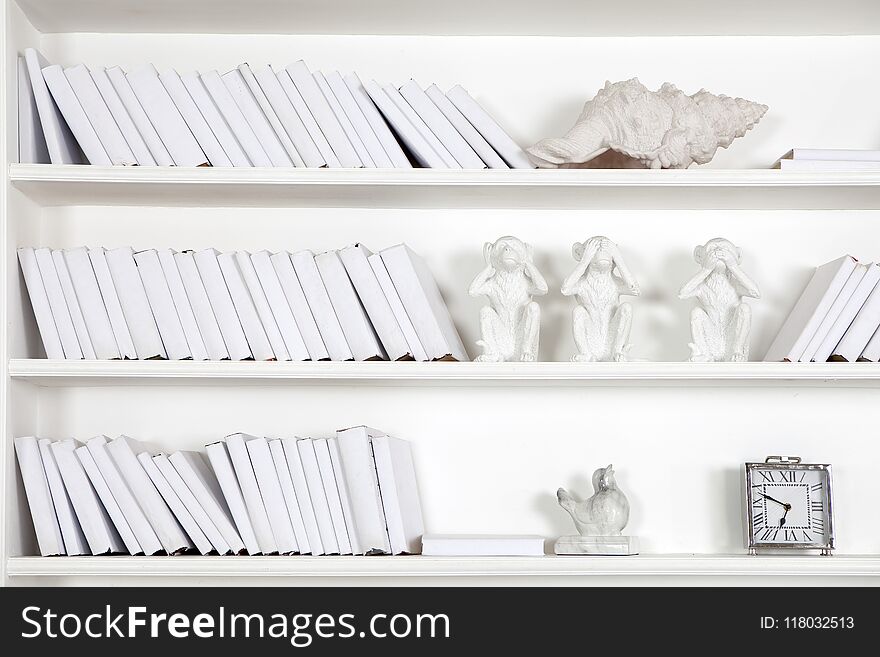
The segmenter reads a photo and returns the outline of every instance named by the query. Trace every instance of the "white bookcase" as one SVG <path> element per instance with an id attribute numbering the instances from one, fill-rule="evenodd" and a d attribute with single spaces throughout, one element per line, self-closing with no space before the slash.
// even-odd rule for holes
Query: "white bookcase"
<path id="1" fill-rule="evenodd" d="M 759 360 L 816 265 L 848 252 L 866 260 L 880 259 L 880 174 L 794 174 L 765 170 L 789 147 L 880 148 L 880 6 L 871 0 L 742 0 L 738 3 L 519 1 L 398 2 L 235 0 L 2 0 L 0 248 L 3 295 L 0 314 L 3 469 L 0 567 L 5 584 L 497 583 L 858 583 L 880 576 L 877 404 L 880 399 L 880 369 L 874 364 L 687 364 L 688 304 L 677 299 L 677 288 L 694 272 L 693 246 L 721 234 L 744 248 L 744 267 L 760 285 L 764 298 L 753 302 L 752 358 Z M 464 85 L 523 145 L 566 130 L 603 81 L 637 76 L 651 88 L 669 80 L 690 93 L 701 87 L 766 103 L 771 109 L 756 129 L 705 167 L 688 171 L 432 171 L 100 168 L 17 164 L 16 54 L 35 45 L 54 63 L 227 69 L 242 62 L 284 64 L 303 57 L 314 68 L 352 70 L 380 80 Z M 13 450 L 13 436 L 80 437 L 125 433 L 166 450 L 197 448 L 234 430 L 264 435 L 322 435 L 355 423 L 365 423 L 412 440 L 427 527 L 431 532 L 563 534 L 572 530 L 553 493 L 561 485 L 587 495 L 592 469 L 612 461 L 633 508 L 630 531 L 640 536 L 644 555 L 631 558 L 446 559 L 423 557 L 377 558 L 39 558 Z M 465 295 L 466 285 L 482 264 L 482 242 L 512 233 L 531 243 L 552 291 L 543 300 L 541 364 L 46 362 L 14 252 L 19 245 L 323 250 L 361 241 L 376 250 L 404 240 L 427 259 L 473 356 L 480 302 Z M 770 454 L 793 454 L 834 465 L 836 556 L 747 556 L 743 547 L 740 484 L 742 464 Z M 558 290 L 572 266 L 571 243 L 604 233 L 620 244 L 644 292 L 634 303 L 633 354 L 645 363 L 571 365 L 570 302 Z"/>

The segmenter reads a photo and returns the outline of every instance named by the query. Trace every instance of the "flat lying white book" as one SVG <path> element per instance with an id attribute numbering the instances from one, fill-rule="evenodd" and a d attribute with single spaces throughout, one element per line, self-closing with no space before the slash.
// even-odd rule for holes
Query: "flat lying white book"
<path id="1" fill-rule="evenodd" d="M 319 152 L 327 167 L 339 169 L 342 165 L 299 91 L 298 91 L 286 69 L 276 72 L 276 77 L 288 99 L 294 108 L 297 115 L 302 121 L 306 129 Z"/>
<path id="2" fill-rule="evenodd" d="M 198 73 L 191 71 L 180 74 L 181 81 L 221 146 L 226 156 L 234 167 L 251 167 L 251 163 L 230 127 L 207 90 Z"/>
<path id="3" fill-rule="evenodd" d="M 876 150 L 844 149 L 827 149 L 793 148 L 779 159 L 805 160 L 826 161 L 880 161 L 880 151 Z"/>
<path id="4" fill-rule="evenodd" d="M 393 554 L 419 554 L 421 550 L 421 542 L 424 529 L 420 500 L 410 446 L 407 441 L 384 435 L 378 435 L 371 438 L 383 508 L 390 541 Z"/>
<path id="5" fill-rule="evenodd" d="M 217 259 L 237 315 L 254 359 L 262 361 L 276 360 L 276 356 L 269 341 L 265 330 L 261 322 L 252 298 L 245 283 L 234 253 L 218 254 Z"/>
<path id="6" fill-rule="evenodd" d="M 63 256 L 90 340 L 97 359 L 120 359 L 120 353 L 92 264 L 88 251 L 84 246 L 79 248 L 64 250 Z"/>
<path id="7" fill-rule="evenodd" d="M 815 354 L 814 361 L 819 362 L 826 362 L 835 351 L 836 347 L 848 331 L 880 280 L 880 265 L 875 263 L 867 266 L 867 270 L 842 310 Z M 880 317 L 877 324 L 880 325 Z"/>
<path id="8" fill-rule="evenodd" d="M 340 548 L 331 515 L 330 508 L 322 479 L 314 445 L 312 439 L 297 439 L 296 445 L 316 520 L 324 553 L 329 554 L 340 554 Z"/>
<path id="9" fill-rule="evenodd" d="M 809 342 L 800 358 L 801 363 L 813 361 L 824 362 L 831 353 L 826 354 L 824 358 L 818 361 L 817 353 L 825 342 L 831 329 L 835 324 L 868 271 L 869 264 L 857 264 L 831 306 Z M 829 348 L 833 350 L 842 335 L 841 333 Z"/>
<path id="10" fill-rule="evenodd" d="M 193 167 L 209 165 L 208 159 L 160 80 L 156 70 L 152 65 L 148 64 L 127 74 L 128 82 L 176 165 Z"/>
<path id="11" fill-rule="evenodd" d="M 64 439 L 51 444 L 51 449 L 63 481 L 92 554 L 97 555 L 127 552 L 126 548 L 107 512 L 90 481 L 87 474 L 75 452 L 82 444 L 73 439 Z"/>
<path id="12" fill-rule="evenodd" d="M 219 324 L 196 264 L 193 252 L 187 252 L 174 253 L 173 257 L 185 289 L 187 301 L 197 324 L 199 333 L 204 343 L 210 360 L 226 360 L 230 358 Z"/>
<path id="13" fill-rule="evenodd" d="M 469 358 L 437 285 L 429 269 L 420 256 L 416 254 L 403 243 L 386 249 L 381 252 L 383 262 L 423 347 L 431 360 L 447 360 L 468 361 Z"/>
<path id="14" fill-rule="evenodd" d="M 39 111 L 37 107 L 33 88 L 24 57 L 19 56 L 17 62 L 18 121 L 18 163 L 50 163 L 50 158 L 39 116 Z"/>
<path id="15" fill-rule="evenodd" d="M 536 535 L 455 535 L 425 534 L 422 540 L 422 554 L 426 556 L 534 556 L 539 557 L 544 555 L 544 538 Z"/>
<path id="16" fill-rule="evenodd" d="M 363 84 L 355 72 L 344 76 L 344 81 L 358 106 L 389 159 L 393 168 L 412 168 L 412 165 L 382 115 L 365 89 Z"/>
<path id="17" fill-rule="evenodd" d="M 436 84 L 432 84 L 425 92 L 430 99 L 488 167 L 494 169 L 506 169 L 510 168 L 495 150 L 447 97 Z"/>
<path id="18" fill-rule="evenodd" d="M 245 251 L 238 251 L 233 255 L 252 302 L 276 360 L 291 360 L 286 344 L 270 307 L 268 300 L 249 253 Z"/>
<path id="19" fill-rule="evenodd" d="M 187 350 L 193 360 L 208 360 L 209 356 L 202 337 L 190 303 L 187 297 L 186 290 L 172 250 L 167 248 L 155 251 L 162 279 L 148 285 L 145 278 L 145 288 L 150 298 L 150 289 L 154 285 L 159 288 L 158 294 L 162 297 L 162 282 L 166 286 L 172 303 L 171 307 L 175 312 L 174 316 L 179 323 Z M 163 334 L 163 341 L 170 356 L 172 351 Z M 158 312 L 155 311 L 161 334 L 163 330 L 162 325 L 159 321 Z M 136 253 L 136 263 L 141 264 Z M 173 333 L 176 330 L 172 327 L 169 332 Z M 153 275 L 147 276 L 152 279 Z"/>
<path id="20" fill-rule="evenodd" d="M 118 66 L 106 69 L 106 74 L 124 107 L 145 143 L 155 163 L 160 166 L 170 166 L 175 163 L 133 91 L 122 69 Z"/>
<path id="21" fill-rule="evenodd" d="M 64 255 L 62 250 L 52 250 L 51 257 L 64 299 L 75 333 L 78 344 L 85 359 L 96 359 L 96 355 L 89 335 L 79 302 L 76 295 Z"/>
<path id="22" fill-rule="evenodd" d="M 154 315 L 134 259 L 134 253 L 132 247 L 120 247 L 106 251 L 106 259 L 125 319 L 139 359 L 143 360 L 156 359 L 167 359 L 168 355 L 164 347 Z"/>
<path id="23" fill-rule="evenodd" d="M 83 64 L 63 70 L 68 81 L 113 165 L 132 166 L 137 164 L 137 159 L 125 139 L 89 71 Z"/>
<path id="24" fill-rule="evenodd" d="M 241 64 L 238 69 L 263 115 L 280 143 L 292 164 L 297 167 L 305 167 L 306 165 L 304 161 L 275 111 L 268 98 L 248 64 Z M 276 83 L 277 79 L 272 76 Z"/>
<path id="25" fill-rule="evenodd" d="M 272 554 L 278 552 L 278 544 L 273 533 L 266 509 L 256 478 L 253 466 L 245 443 L 256 438 L 254 436 L 239 433 L 229 435 L 224 439 L 245 504 L 251 524 L 254 530 L 262 554 Z"/>
<path id="26" fill-rule="evenodd" d="M 89 163 L 95 165 L 109 166 L 113 164 L 90 121 L 84 111 L 61 66 L 52 65 L 42 69 L 43 78 L 57 106 Z"/>
<path id="27" fill-rule="evenodd" d="M 278 167 L 291 167 L 293 163 L 285 151 L 277 135 L 253 95 L 239 69 L 234 69 L 220 76 L 225 85 L 265 151 L 272 165 Z"/>
<path id="28" fill-rule="evenodd" d="M 784 171 L 800 172 L 847 171 L 875 171 L 880 170 L 880 161 L 860 160 L 851 161 L 829 160 L 788 160 L 784 159 L 779 161 L 775 167 Z"/>
<path id="29" fill-rule="evenodd" d="M 877 362 L 880 358 L 880 328 L 877 329 L 860 356 L 858 360 L 870 362 Z"/>
<path id="30" fill-rule="evenodd" d="M 376 167 L 370 154 L 354 126 L 327 81 L 322 72 L 316 71 L 313 76 L 318 86 L 342 129 L 355 151 L 363 166 L 371 168 Z"/>
<path id="31" fill-rule="evenodd" d="M 356 360 L 383 360 L 387 357 L 346 271 L 336 251 L 330 251 L 315 256 L 315 261 L 335 313 L 352 354 Z"/>
<path id="32" fill-rule="evenodd" d="M 52 96 L 43 76 L 42 70 L 50 65 L 38 50 L 31 48 L 25 48 L 24 57 L 38 115 L 51 164 L 79 164 L 83 162 L 83 155 L 77 141 Z"/>
<path id="33" fill-rule="evenodd" d="M 83 356 L 72 319 L 50 249 L 46 248 L 39 248 L 34 250 L 34 254 L 45 290 L 54 320 L 66 359 L 82 360 Z"/>
<path id="34" fill-rule="evenodd" d="M 121 132 L 138 165 L 143 166 L 152 166 L 156 163 L 149 149 L 113 85 L 104 67 L 95 67 L 90 70 L 91 77 L 117 126 Z"/>
<path id="35" fill-rule="evenodd" d="M 282 494 L 284 504 L 294 535 L 299 554 L 311 554 L 311 548 L 299 504 L 296 495 L 282 442 L 278 438 L 267 442 Z"/>
<path id="36" fill-rule="evenodd" d="M 846 255 L 817 268 L 807 286 L 782 326 L 779 332 L 764 357 L 764 362 L 775 362 L 784 361 L 795 362 L 799 361 L 804 351 L 856 266 L 857 262 L 852 256 Z"/>
<path id="37" fill-rule="evenodd" d="M 337 484 L 327 439 L 313 439 L 312 443 L 314 448 L 322 483 L 327 500 L 333 527 L 340 554 L 345 555 L 352 554 L 352 549 L 345 520 L 340 494 Z"/>
<path id="38" fill-rule="evenodd" d="M 56 513 L 38 444 L 37 438 L 29 436 L 14 438 L 14 445 L 27 501 L 34 527 L 41 556 L 56 556 L 66 554 L 63 537 Z"/>
<path id="39" fill-rule="evenodd" d="M 446 168 L 445 164 L 441 158 L 378 83 L 374 80 L 369 80 L 363 83 L 364 89 L 393 130 L 397 137 L 407 148 L 414 158 L 423 168 Z"/>
<path id="40" fill-rule="evenodd" d="M 17 251 L 20 265 L 25 281 L 37 325 L 46 354 L 48 359 L 65 359 L 65 354 L 59 332 L 54 319 L 47 292 L 43 282 L 33 247 L 20 247 Z"/>
<path id="41" fill-rule="evenodd" d="M 262 260 L 267 254 L 277 276 L 283 292 L 309 354 L 310 359 L 314 361 L 329 360 L 329 355 L 320 333 L 319 329 L 292 264 L 290 254 L 284 250 L 271 256 L 265 250 L 251 256 Z"/>
<path id="42" fill-rule="evenodd" d="M 395 288 L 380 254 L 376 253 L 367 257 L 371 267 L 399 326 L 405 337 L 411 354 L 414 360 L 421 362 L 430 360 L 422 344 Z"/>
<path id="43" fill-rule="evenodd" d="M 343 473 L 340 450 L 336 437 L 326 439 L 334 479 L 340 502 L 341 511 L 347 538 L 352 554 L 361 555 L 366 554 L 366 549 L 361 546 L 355 523 L 355 517 L 351 495 Z"/>
<path id="44" fill-rule="evenodd" d="M 222 146 L 184 85 L 178 73 L 173 69 L 169 69 L 162 72 L 158 77 L 212 167 L 231 167 L 232 163 Z"/>
<path id="45" fill-rule="evenodd" d="M 304 469 L 297 444 L 297 439 L 289 438 L 280 439 L 291 480 L 295 493 L 297 505 L 303 520 L 303 524 L 311 554 L 318 556 L 325 553 L 317 518 L 309 490 Z"/>
<path id="46" fill-rule="evenodd" d="M 505 161 L 512 168 L 534 169 L 534 165 L 523 150 L 477 102 L 460 85 L 456 85 L 447 92 L 447 97 Z"/>
<path id="47" fill-rule="evenodd" d="M 353 360 L 353 356 L 342 329 L 316 263 L 314 254 L 308 250 L 295 253 L 290 256 L 291 261 L 313 316 L 318 327 L 324 344 L 330 356 L 333 361 L 342 361 Z"/>
<path id="48" fill-rule="evenodd" d="M 90 555 L 88 544 L 66 489 L 51 448 L 52 441 L 48 439 L 39 439 L 37 442 L 47 481 L 50 491 L 55 512 L 63 539 L 65 552 L 69 556 Z"/>
<path id="49" fill-rule="evenodd" d="M 880 285 L 874 287 L 867 299 L 839 342 L 833 350 L 831 360 L 855 362 L 861 356 L 873 336 L 880 326 Z"/>
<path id="50" fill-rule="evenodd" d="M 120 354 L 124 359 L 135 360 L 138 356 L 132 336 L 126 321 L 124 313 L 106 257 L 106 252 L 103 247 L 88 249 L 88 256 L 95 274 L 103 301 Z"/>
<path id="51" fill-rule="evenodd" d="M 387 84 L 382 88 L 386 93 L 423 137 L 442 160 L 447 168 L 458 169 L 462 167 L 440 140 L 413 108 L 400 93 L 394 85 Z"/>
<path id="52" fill-rule="evenodd" d="M 288 511 L 285 499 L 278 476 L 268 442 L 265 438 L 256 437 L 245 442 L 246 447 L 273 535 L 275 539 L 279 554 L 294 554 L 300 552 Z"/>
<path id="53" fill-rule="evenodd" d="M 386 554 L 392 551 L 387 531 L 378 478 L 371 442 L 371 437 L 383 435 L 380 431 L 364 426 L 359 426 L 338 431 L 336 441 L 338 447 L 342 474 L 348 494 L 354 519 L 354 536 L 352 540 L 365 554 Z"/>
<path id="54" fill-rule="evenodd" d="M 219 253 L 214 249 L 208 248 L 193 254 L 194 260 L 225 344 L 230 360 L 252 360 L 253 356 L 218 262 Z M 202 317 L 194 306 L 201 328 Z M 183 276 L 184 269 L 183 262 L 178 261 Z M 191 290 L 188 286 L 188 295 Z M 203 335 L 207 335 L 203 329 Z"/>
<path id="55" fill-rule="evenodd" d="M 280 282 L 270 259 L 271 254 L 267 251 L 262 251 L 250 255 L 252 267 L 258 278 L 258 282 L 264 295 L 272 318 L 279 331 L 288 354 L 291 360 L 300 361 L 309 360 L 310 356 Z"/>
<path id="56" fill-rule="evenodd" d="M 209 71 L 202 74 L 200 78 L 212 99 L 253 166 L 258 167 L 269 167 L 273 165 L 262 145 L 219 74 L 215 71 Z"/>
<path id="57" fill-rule="evenodd" d="M 186 337 L 156 250 L 152 249 L 134 253 L 134 259 L 145 292 L 163 344 L 168 357 L 173 360 L 188 360 L 192 358 Z"/>
<path id="58" fill-rule="evenodd" d="M 380 168 L 393 168 L 393 163 L 380 142 L 362 110 L 356 101 L 351 91 L 338 71 L 333 71 L 326 74 L 325 79 L 332 92 L 368 153 L 372 166 Z"/>

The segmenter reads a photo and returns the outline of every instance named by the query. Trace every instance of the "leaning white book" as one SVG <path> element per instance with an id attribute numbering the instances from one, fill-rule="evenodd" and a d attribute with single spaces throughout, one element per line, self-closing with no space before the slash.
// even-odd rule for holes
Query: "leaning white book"
<path id="1" fill-rule="evenodd" d="M 390 84 L 387 84 L 382 87 L 386 94 L 428 143 L 432 149 L 440 158 L 444 164 L 444 168 L 461 169 L 462 167 L 438 138 L 425 123 L 408 102 L 403 97 L 395 86 Z"/>
<path id="2" fill-rule="evenodd" d="M 139 359 L 133 338 L 129 329 L 114 281 L 108 263 L 105 249 L 101 247 L 88 249 L 88 256 L 95 274 L 103 301 L 120 353 L 124 359 L 133 360 Z"/>
<path id="3" fill-rule="evenodd" d="M 187 297 L 185 286 L 175 259 L 175 254 L 173 250 L 166 248 L 155 251 L 164 283 L 167 287 L 172 301 L 172 307 L 175 311 L 182 330 L 186 346 L 193 360 L 200 361 L 210 359 L 202 337 L 191 305 Z M 149 287 L 145 280 L 145 287 L 149 293 Z M 161 288 L 161 281 L 154 284 Z M 163 330 L 160 325 L 160 335 Z M 166 348 L 170 351 L 166 343 Z"/>
<path id="4" fill-rule="evenodd" d="M 180 74 L 180 79 L 230 161 L 233 167 L 251 167 L 251 163 L 241 145 L 215 103 L 197 72 L 189 71 Z"/>
<path id="5" fill-rule="evenodd" d="M 488 167 L 494 169 L 510 169 L 508 165 L 495 150 L 447 97 L 435 83 L 426 89 L 425 93 Z"/>
<path id="6" fill-rule="evenodd" d="M 219 253 L 214 249 L 210 248 L 193 253 L 193 258 L 224 341 L 230 360 L 246 360 L 254 358 L 239 319 L 218 261 Z M 179 262 L 183 274 L 184 271 L 183 263 Z"/>
<path id="7" fill-rule="evenodd" d="M 48 299 L 52 314 L 61 342 L 66 359 L 78 360 L 83 358 L 83 353 L 80 347 L 76 331 L 73 322 L 50 249 L 46 248 L 39 248 L 34 250 L 34 254 Z"/>
<path id="8" fill-rule="evenodd" d="M 106 259 L 125 319 L 139 359 L 143 360 L 158 359 L 167 359 L 168 355 L 162 341 L 155 318 L 134 258 L 134 250 L 130 247 L 120 247 L 106 251 Z"/>
<path id="9" fill-rule="evenodd" d="M 33 248 L 25 247 L 20 247 L 17 252 L 20 265 L 34 314 L 47 358 L 52 359 L 66 359 L 60 335 L 55 322 L 47 293 L 42 279 Z"/>
<path id="10" fill-rule="evenodd" d="M 320 331 L 321 337 L 332 360 L 337 361 L 353 360 L 353 356 L 342 329 L 316 263 L 314 254 L 310 251 L 301 251 L 291 255 L 290 259 L 308 303 L 310 309 Z"/>
<path id="11" fill-rule="evenodd" d="M 877 329 L 857 360 L 868 362 L 876 362 L 880 361 L 880 328 Z"/>
<path id="12" fill-rule="evenodd" d="M 252 166 L 259 167 L 269 167 L 273 166 L 272 162 L 260 142 L 226 85 L 217 71 L 208 71 L 201 74 L 200 78 L 216 106 L 247 156 Z"/>
<path id="13" fill-rule="evenodd" d="M 163 344 L 168 357 L 172 360 L 188 360 L 193 358 L 181 322 L 156 250 L 150 249 L 134 253 L 133 257 L 145 292 Z"/>
<path id="14" fill-rule="evenodd" d="M 255 253 L 253 257 L 260 259 L 268 257 L 277 276 L 283 292 L 292 313 L 309 355 L 312 361 L 329 360 L 329 354 L 321 336 L 319 329 L 292 264 L 290 254 L 284 250 L 273 255 L 266 251 Z M 256 267 L 259 260 L 255 260 Z"/>
<path id="15" fill-rule="evenodd" d="M 274 535 L 246 445 L 246 442 L 256 438 L 249 435 L 238 433 L 229 435 L 224 439 L 245 504 L 252 525 L 260 547 L 260 551 L 264 554 L 278 553 L 278 544 Z"/>
<path id="16" fill-rule="evenodd" d="M 342 165 L 299 91 L 298 91 L 286 69 L 283 69 L 274 74 L 288 99 L 294 108 L 297 115 L 301 120 L 324 161 L 326 166 L 330 168 L 340 168 Z"/>
<path id="17" fill-rule="evenodd" d="M 839 342 L 834 349 L 830 360 L 854 362 L 858 360 L 880 326 L 880 284 L 874 288 Z"/>
<path id="18" fill-rule="evenodd" d="M 302 157 L 262 88 L 256 78 L 249 65 L 245 63 L 240 65 L 238 69 L 243 79 L 262 113 L 293 165 L 297 167 L 305 167 L 306 165 Z M 277 79 L 272 76 L 276 83 Z"/>
<path id="19" fill-rule="evenodd" d="M 276 360 L 276 356 L 269 341 L 265 330 L 261 322 L 252 298 L 244 281 L 241 271 L 233 253 L 224 253 L 218 255 L 217 259 L 239 320 L 254 359 L 261 361 Z"/>
<path id="20" fill-rule="evenodd" d="M 373 101 L 356 73 L 350 73 L 343 78 L 345 83 L 372 130 L 391 162 L 390 166 L 394 168 L 412 168 L 412 165 L 380 112 Z"/>
<path id="21" fill-rule="evenodd" d="M 89 72 L 100 94 L 135 158 L 137 164 L 141 166 L 152 166 L 156 163 L 144 139 L 141 135 L 110 79 L 104 67 L 93 67 Z"/>
<path id="22" fill-rule="evenodd" d="M 393 168 L 394 164 L 382 145 L 374 130 L 339 71 L 333 71 L 326 74 L 325 79 L 332 92 L 367 151 L 374 166 L 380 168 Z"/>
<path id="23" fill-rule="evenodd" d="M 352 554 L 359 555 L 364 555 L 367 551 L 362 545 L 358 535 L 351 494 L 343 473 L 340 450 L 336 437 L 326 439 L 333 473 L 339 498 L 343 520 L 349 544 Z"/>
<path id="24" fill-rule="evenodd" d="M 314 506 L 310 494 L 302 461 L 297 444 L 297 438 L 281 438 L 281 443 L 296 498 L 297 505 L 303 520 L 303 524 L 311 554 L 317 556 L 325 554 L 324 548 Z"/>
<path id="25" fill-rule="evenodd" d="M 88 544 L 66 489 L 53 453 L 51 449 L 52 439 L 38 439 L 38 446 L 46 477 L 51 494 L 53 504 L 63 539 L 65 552 L 69 556 L 90 555 Z"/>
<path id="26" fill-rule="evenodd" d="M 174 162 L 157 131 L 151 122 L 134 92 L 123 70 L 119 66 L 106 69 L 106 74 L 137 129 L 146 144 L 155 163 L 160 166 L 172 166 Z"/>
<path id="27" fill-rule="evenodd" d="M 79 164 L 83 162 L 83 155 L 76 139 L 51 94 L 43 76 L 42 69 L 48 67 L 49 63 L 45 59 L 40 52 L 32 48 L 25 48 L 24 57 L 42 132 L 45 140 L 50 162 L 54 164 Z"/>
<path id="28" fill-rule="evenodd" d="M 93 360 L 97 358 L 92 343 L 73 284 L 62 250 L 52 250 L 51 256 L 59 281 L 65 301 L 74 329 L 78 343 L 84 358 Z"/>
<path id="29" fill-rule="evenodd" d="M 286 344 L 272 311 L 268 299 L 249 253 L 245 251 L 236 251 L 234 257 L 239 271 L 246 286 L 260 322 L 268 339 L 276 360 L 291 360 Z"/>
<path id="30" fill-rule="evenodd" d="M 109 166 L 113 164 L 75 94 L 61 66 L 51 65 L 43 69 L 42 75 L 55 103 L 83 153 L 90 164 L 94 165 Z"/>
<path id="31" fill-rule="evenodd" d="M 15 437 L 14 442 L 15 451 L 36 536 L 41 556 L 56 556 L 66 554 L 63 537 L 40 453 L 37 437 Z"/>
<path id="32" fill-rule="evenodd" d="M 89 255 L 88 251 L 85 247 L 63 250 L 63 256 L 81 312 L 96 357 L 100 359 L 120 359 L 120 352 Z"/>
<path id="33" fill-rule="evenodd" d="M 817 350 L 814 358 L 815 362 L 825 362 L 834 352 L 836 347 L 848 331 L 880 280 L 880 265 L 875 263 L 867 266 L 867 271 L 861 279 L 860 283 L 850 297 L 845 306 L 828 332 L 823 342 Z"/>
<path id="34" fill-rule="evenodd" d="M 375 164 L 363 141 L 321 71 L 314 71 L 313 76 L 320 90 L 349 141 L 361 162 L 364 167 L 375 168 Z"/>
<path id="35" fill-rule="evenodd" d="M 285 346 L 291 360 L 298 361 L 310 360 L 310 355 L 277 275 L 270 258 L 271 254 L 267 251 L 262 251 L 250 255 L 252 265 L 274 321 L 281 335 Z"/>
<path id="36" fill-rule="evenodd" d="M 288 517 L 296 542 L 299 554 L 311 554 L 312 550 L 298 501 L 282 443 L 279 439 L 268 440 L 268 446 L 281 490 Z"/>
<path id="37" fill-rule="evenodd" d="M 375 80 L 367 80 L 362 84 L 365 90 L 375 105 L 420 166 L 427 168 L 447 168 L 446 164 L 417 129 L 410 121 L 386 92 Z"/>
<path id="38" fill-rule="evenodd" d="M 323 487 L 327 500 L 332 523 L 341 556 L 352 554 L 352 547 L 348 535 L 348 531 L 339 490 L 336 480 L 336 475 L 333 469 L 329 445 L 327 439 L 313 439 L 312 443 L 314 448 Z"/>
<path id="39" fill-rule="evenodd" d="M 817 354 L 825 343 L 831 329 L 835 324 L 864 278 L 869 269 L 869 264 L 857 264 L 831 306 L 809 342 L 799 360 L 803 362 L 817 361 L 824 362 L 831 353 L 827 354 L 821 360 Z M 829 346 L 832 350 L 841 337 L 839 334 L 835 343 Z"/>
<path id="40" fill-rule="evenodd" d="M 220 76 L 232 97 L 263 147 L 273 166 L 278 167 L 291 167 L 293 163 L 247 84 L 240 70 L 234 69 Z"/>
<path id="41" fill-rule="evenodd" d="M 159 79 L 211 165 L 215 167 L 232 167 L 232 163 L 222 146 L 183 83 L 178 73 L 173 69 L 168 69 L 159 74 Z"/>
<path id="42" fill-rule="evenodd" d="M 385 435 L 371 437 L 384 513 L 393 554 L 407 553 L 418 554 L 421 550 L 421 541 L 424 530 L 421 507 L 413 460 L 409 442 Z"/>
<path id="43" fill-rule="evenodd" d="M 325 554 L 340 554 L 340 549 L 333 523 L 326 493 L 322 480 L 314 445 L 311 439 L 297 439 L 295 444 L 304 475 L 320 535 L 320 541 Z"/>
<path id="44" fill-rule="evenodd" d="M 18 162 L 23 164 L 28 163 L 50 163 L 50 158 L 37 107 L 33 86 L 30 79 L 26 62 L 24 57 L 18 55 L 17 62 L 18 123 Z"/>
<path id="45" fill-rule="evenodd" d="M 186 251 L 173 254 L 174 263 L 177 267 L 186 293 L 186 301 L 191 309 L 206 350 L 210 360 L 229 360 L 230 356 L 206 289 L 196 265 L 193 252 Z"/>
<path id="46" fill-rule="evenodd" d="M 371 267 L 399 326 L 405 337 L 414 360 L 421 362 L 430 360 L 418 337 L 412 322 L 407 314 L 399 295 L 389 275 L 380 253 L 369 255 L 368 260 Z"/>
<path id="47" fill-rule="evenodd" d="M 425 534 L 422 540 L 422 554 L 426 556 L 530 556 L 539 557 L 544 556 L 544 538 L 536 535 L 453 535 Z"/>
<path id="48" fill-rule="evenodd" d="M 238 534 L 243 542 L 247 553 L 251 555 L 259 555 L 261 551 L 244 500 L 225 441 L 220 441 L 206 445 L 206 450 L 212 470 L 222 492 L 223 498 L 233 520 Z M 186 476 L 176 461 L 175 466 L 182 476 Z"/>
<path id="49" fill-rule="evenodd" d="M 300 552 L 288 511 L 287 505 L 268 442 L 265 438 L 255 437 L 245 442 L 259 490 L 279 552 L 283 554 L 292 554 Z"/>

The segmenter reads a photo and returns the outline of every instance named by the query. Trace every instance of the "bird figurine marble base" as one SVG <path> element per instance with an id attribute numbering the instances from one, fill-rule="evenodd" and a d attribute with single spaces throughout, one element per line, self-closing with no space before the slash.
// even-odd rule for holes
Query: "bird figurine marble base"
<path id="1" fill-rule="evenodd" d="M 632 536 L 589 536 L 574 535 L 561 537 L 554 543 L 554 554 L 559 555 L 587 555 L 610 556 L 629 556 L 639 554 L 639 546 L 638 537 Z"/>

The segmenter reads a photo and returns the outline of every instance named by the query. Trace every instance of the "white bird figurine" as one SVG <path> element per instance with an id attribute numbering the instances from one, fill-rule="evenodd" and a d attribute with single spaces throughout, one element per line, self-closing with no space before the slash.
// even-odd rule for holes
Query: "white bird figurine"
<path id="1" fill-rule="evenodd" d="M 593 473 L 592 482 L 595 493 L 589 499 L 579 502 L 563 488 L 558 488 L 557 497 L 560 506 L 570 514 L 581 536 L 620 536 L 629 519 L 629 503 L 623 492 L 619 490 L 615 481 L 613 468 L 610 464 L 605 468 L 599 468 Z"/>

